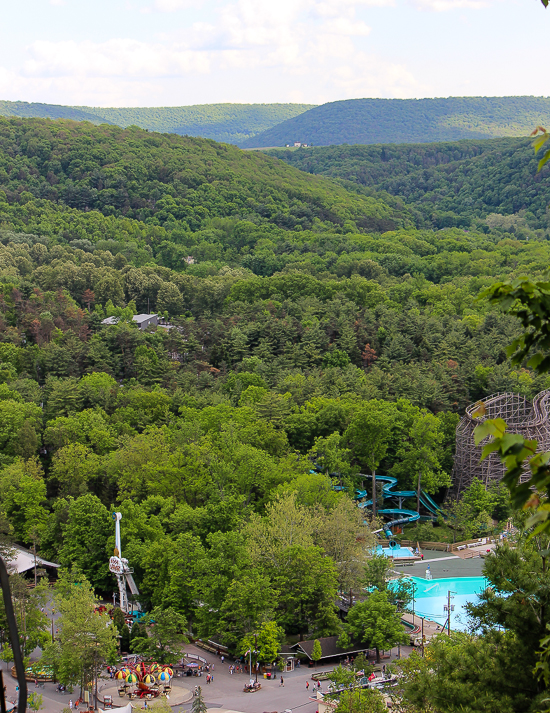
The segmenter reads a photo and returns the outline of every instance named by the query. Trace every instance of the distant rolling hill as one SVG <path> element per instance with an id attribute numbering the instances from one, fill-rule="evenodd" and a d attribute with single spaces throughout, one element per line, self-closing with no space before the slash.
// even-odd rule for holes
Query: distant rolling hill
<path id="1" fill-rule="evenodd" d="M 285 121 L 241 143 L 242 148 L 254 148 L 284 146 L 295 141 L 321 146 L 345 144 L 420 143 L 518 136 L 525 136 L 538 125 L 550 125 L 550 98 L 525 96 L 521 97 L 456 97 L 437 99 L 360 99 L 332 102 L 318 106 Z"/>
<path id="2" fill-rule="evenodd" d="M 504 138 L 421 144 L 347 145 L 279 150 L 265 152 L 303 171 L 356 184 L 368 190 L 384 191 L 403 200 L 408 206 L 418 209 L 428 226 L 439 228 L 455 225 L 466 227 L 479 218 L 484 218 L 491 214 L 517 215 L 520 223 L 527 221 L 532 227 L 548 229 L 550 225 L 548 206 L 550 202 L 550 164 L 537 173 L 538 158 L 535 154 L 531 138 Z"/>
<path id="3" fill-rule="evenodd" d="M 171 107 L 113 108 L 56 105 L 35 103 L 0 101 L 0 116 L 17 116 L 27 118 L 63 118 L 78 121 L 89 121 L 94 124 L 108 123 L 124 127 L 133 125 L 156 132 L 195 136 L 238 145 L 254 136 L 311 108 L 311 104 L 217 104 Z"/>

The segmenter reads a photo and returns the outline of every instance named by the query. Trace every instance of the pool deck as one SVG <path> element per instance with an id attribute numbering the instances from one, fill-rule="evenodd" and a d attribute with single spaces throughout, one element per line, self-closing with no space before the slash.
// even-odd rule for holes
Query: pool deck
<path id="1" fill-rule="evenodd" d="M 436 634 L 442 632 L 442 625 L 425 617 L 424 622 L 423 629 L 426 640 L 430 639 Z M 422 617 L 408 613 L 401 613 L 401 619 L 415 626 L 415 631 L 418 630 L 418 637 L 421 637 L 422 627 Z"/>
<path id="2" fill-rule="evenodd" d="M 453 577 L 469 577 L 482 576 L 483 564 L 484 564 L 483 557 L 476 555 L 486 554 L 487 546 L 482 546 L 481 548 L 477 548 L 458 553 L 445 553 L 440 551 L 430 550 L 423 550 L 424 560 L 415 562 L 409 566 L 398 569 L 404 574 L 408 574 L 425 578 L 427 566 L 429 563 L 431 574 L 433 579 L 437 579 Z M 467 557 L 460 556 L 464 554 L 470 555 Z"/>

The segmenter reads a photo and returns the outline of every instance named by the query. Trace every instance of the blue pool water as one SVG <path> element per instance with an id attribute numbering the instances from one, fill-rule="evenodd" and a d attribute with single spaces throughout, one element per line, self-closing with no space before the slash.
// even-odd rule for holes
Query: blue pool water
<path id="1" fill-rule="evenodd" d="M 408 578 L 415 584 L 414 605 L 414 612 L 420 616 L 433 620 L 443 626 L 447 620 L 448 615 L 446 609 L 448 592 L 451 591 L 451 605 L 455 607 L 451 614 L 451 629 L 464 631 L 467 627 L 468 619 L 464 608 L 467 603 L 474 603 L 478 601 L 479 595 L 487 585 L 485 577 L 469 577 L 434 579 L 430 580 L 412 576 Z M 412 608 L 412 601 L 408 608 Z"/>
<path id="2" fill-rule="evenodd" d="M 401 558 L 405 557 L 409 558 L 415 555 L 412 549 L 408 547 L 402 547 L 398 545 L 392 548 L 388 547 L 382 547 L 381 545 L 377 545 L 376 552 L 378 555 L 383 554 L 388 557 Z"/>

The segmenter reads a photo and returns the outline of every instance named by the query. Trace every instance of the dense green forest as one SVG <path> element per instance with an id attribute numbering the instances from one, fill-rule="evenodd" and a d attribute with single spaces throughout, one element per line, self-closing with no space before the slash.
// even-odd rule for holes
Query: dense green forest
<path id="1" fill-rule="evenodd" d="M 132 564 L 145 608 L 178 613 L 196 636 L 220 634 L 233 651 L 265 622 L 276 622 L 279 638 L 317 637 L 343 631 L 334 602 L 338 595 L 378 582 L 379 594 L 371 600 L 395 615 L 396 592 L 387 591 L 377 561 L 372 565 L 373 524 L 350 497 L 372 467 L 370 433 L 383 424 L 377 467 L 413 489 L 418 482 L 441 503 L 451 485 L 455 427 L 465 405 L 495 391 L 513 391 L 531 396 L 549 385 L 548 378 L 509 363 L 505 348 L 520 331 L 515 319 L 478 298 L 479 292 L 498 278 L 547 273 L 550 247 L 543 230 L 530 229 L 528 240 L 501 224 L 480 220 L 475 228 L 426 228 L 419 209 L 390 194 L 307 174 L 274 158 L 201 139 L 66 121 L 11 118 L 0 122 L 0 548 L 12 539 L 69 568 L 75 565 L 99 593 L 111 595 L 114 582 L 107 563 L 114 546 L 112 508 L 123 512 L 122 551 Z M 530 560 L 524 567 L 501 561 L 509 590 L 479 605 L 479 627 L 504 626 L 490 640 L 478 635 L 451 641 L 443 657 L 471 659 L 479 647 L 497 646 L 516 655 L 509 680 L 532 668 L 546 620 L 533 623 L 530 609 L 503 610 L 513 586 L 519 591 L 541 559 L 527 543 Z M 448 525 L 459 539 L 507 519 L 512 512 L 504 490 L 475 483 Z M 499 711 L 528 711 L 541 686 L 529 675 L 510 705 Z M 141 312 L 159 313 L 163 323 L 142 332 L 131 318 Z M 496 565 L 490 579 L 501 593 L 503 575 Z M 527 646 L 518 646 L 523 627 L 531 627 Z M 414 680 L 435 674 L 422 668 Z M 335 479 L 348 490 L 335 491 Z"/>
<path id="2" fill-rule="evenodd" d="M 124 130 L 114 126 L 82 127 L 73 122 L 50 122 L 42 120 L 0 119 L 0 183 L 10 201 L 22 192 L 44 200 L 53 205 L 64 205 L 84 211 L 101 210 L 104 215 L 118 215 L 145 221 L 149 226 L 171 224 L 180 231 L 197 230 L 207 218 L 239 216 L 261 223 L 270 223 L 287 228 L 307 229 L 318 223 L 327 228 L 342 228 L 349 221 L 365 228 L 392 228 L 407 222 L 407 212 L 391 207 L 379 199 L 353 194 L 320 178 L 310 176 L 258 153 L 243 152 L 231 146 L 197 138 L 179 137 L 173 134 L 151 134 L 135 128 Z"/>
<path id="3" fill-rule="evenodd" d="M 418 143 L 513 136 L 526 136 L 538 125 L 548 125 L 550 121 L 550 97 L 455 97 L 436 99 L 355 99 L 328 103 L 311 109 L 255 136 L 240 145 L 245 148 L 278 147 L 297 141 L 320 146 L 355 144 Z"/>
<path id="4" fill-rule="evenodd" d="M 304 171 L 341 179 L 378 191 L 387 191 L 418 211 L 417 224 L 427 227 L 475 227 L 487 230 L 488 226 L 500 226 L 519 237 L 527 237 L 531 228 L 547 230 L 549 226 L 550 185 L 548 179 L 550 168 L 546 167 L 537 174 L 538 159 L 535 155 L 531 140 L 522 138 L 505 138 L 479 141 L 464 141 L 427 144 L 359 146 L 340 146 L 271 151 L 270 154 Z"/>
<path id="5" fill-rule="evenodd" d="M 218 141 L 237 145 L 259 133 L 310 109 L 314 105 L 302 104 L 217 104 L 172 107 L 155 107 L 117 108 L 68 106 L 21 102 L 0 101 L 0 116 L 15 116 L 29 118 L 69 119 L 75 121 L 89 121 L 94 124 L 113 124 L 121 127 L 136 126 L 151 131 L 208 138 Z"/>
<path id="6" fill-rule="evenodd" d="M 550 99 L 542 97 L 454 97 L 442 99 L 401 100 L 397 99 L 361 99 L 333 102 L 318 106 L 303 104 L 217 104 L 176 107 L 156 107 L 116 108 L 52 105 L 35 103 L 0 101 L 0 116 L 9 117 L 65 119 L 117 125 L 124 128 L 134 126 L 151 131 L 208 138 L 246 148 L 277 147 L 298 141 L 319 146 L 350 144 L 421 143 L 502 137 L 526 136 L 535 126 L 550 124 Z"/>

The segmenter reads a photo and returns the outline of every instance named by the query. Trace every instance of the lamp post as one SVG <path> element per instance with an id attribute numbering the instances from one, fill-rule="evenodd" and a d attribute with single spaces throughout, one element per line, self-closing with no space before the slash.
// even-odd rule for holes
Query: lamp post
<path id="1" fill-rule="evenodd" d="M 422 658 L 424 658 L 424 617 L 422 617 Z"/>
<path id="2" fill-rule="evenodd" d="M 404 602 L 404 600 L 399 599 L 396 601 L 397 607 L 397 611 L 400 612 L 401 608 L 401 606 Z M 398 658 L 400 661 L 401 657 L 401 644 L 402 643 L 398 642 Z"/>
<path id="3" fill-rule="evenodd" d="M 97 651 L 100 643 L 96 641 L 95 643 L 94 656 L 94 666 L 95 684 L 94 707 L 95 711 L 99 710 L 98 709 L 98 658 Z"/>

